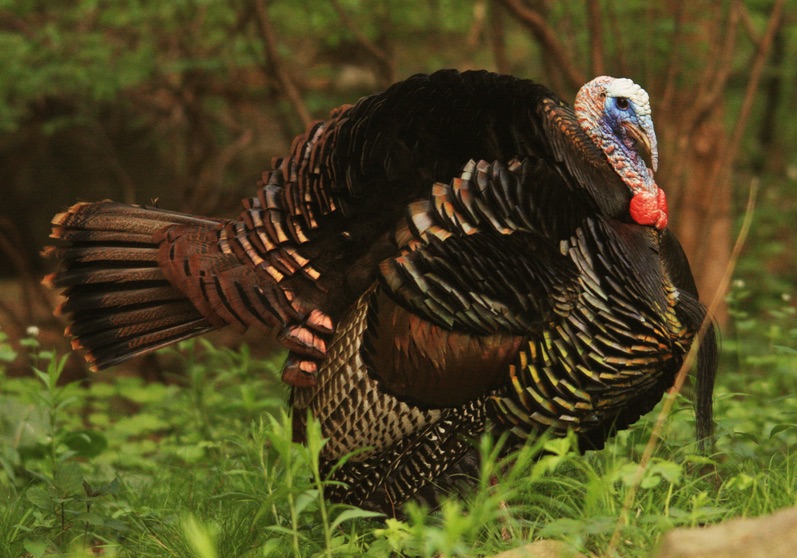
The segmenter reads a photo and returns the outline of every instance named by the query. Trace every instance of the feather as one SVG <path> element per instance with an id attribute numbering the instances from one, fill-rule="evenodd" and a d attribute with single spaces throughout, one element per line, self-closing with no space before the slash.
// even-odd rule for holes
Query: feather
<path id="1" fill-rule="evenodd" d="M 469 441 L 487 430 L 508 434 L 508 448 L 549 430 L 554 436 L 573 430 L 582 448 L 601 448 L 608 437 L 651 409 L 671 385 L 706 316 L 684 253 L 666 225 L 666 201 L 644 160 L 655 166 L 657 153 L 647 94 L 629 80 L 598 77 L 579 91 L 575 110 L 538 83 L 486 72 L 445 70 L 429 75 L 417 75 L 334 111 L 295 138 L 287 154 L 274 160 L 235 219 L 215 219 L 108 201 L 76 204 L 52 219 L 53 246 L 43 252 L 60 264 L 43 282 L 64 290 L 65 300 L 56 311 L 69 315 L 68 334 L 94 368 L 103 368 L 220 327 L 256 328 L 279 339 L 288 352 L 281 377 L 291 386 L 295 437 L 303 440 L 307 412 L 316 418 L 327 441 L 322 450 L 320 469 L 334 482 L 328 498 L 396 515 L 408 498 L 433 503 L 440 488 L 456 486 L 455 475 L 477 471 L 478 453 Z M 702 336 L 698 367 L 698 435 L 709 443 L 711 430 L 711 397 L 717 362 L 716 340 L 711 325 Z M 617 95 L 627 95 L 637 113 L 632 121 L 611 108 Z"/>

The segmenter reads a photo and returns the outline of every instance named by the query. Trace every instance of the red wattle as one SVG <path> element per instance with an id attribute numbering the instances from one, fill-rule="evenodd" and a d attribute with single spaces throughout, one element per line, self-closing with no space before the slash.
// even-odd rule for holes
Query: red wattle
<path id="1" fill-rule="evenodd" d="M 667 226 L 668 218 L 668 212 L 666 196 L 663 190 L 657 189 L 657 193 L 653 193 L 646 191 L 640 191 L 633 196 L 629 207 L 629 212 L 633 220 L 641 225 L 650 226 L 654 226 L 658 229 L 663 229 Z"/>

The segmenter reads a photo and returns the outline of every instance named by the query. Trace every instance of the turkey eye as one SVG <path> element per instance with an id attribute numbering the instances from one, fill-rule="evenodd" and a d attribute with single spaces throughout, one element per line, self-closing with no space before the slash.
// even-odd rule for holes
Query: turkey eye
<path id="1" fill-rule="evenodd" d="M 616 99 L 616 104 L 619 109 L 623 110 L 627 110 L 629 107 L 629 102 L 627 98 L 620 97 Z"/>

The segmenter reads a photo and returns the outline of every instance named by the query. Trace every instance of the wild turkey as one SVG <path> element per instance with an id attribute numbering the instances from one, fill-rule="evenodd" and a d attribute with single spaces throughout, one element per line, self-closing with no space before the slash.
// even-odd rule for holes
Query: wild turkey
<path id="1" fill-rule="evenodd" d="M 670 387 L 705 317 L 686 257 L 667 225 L 667 201 L 653 178 L 658 154 L 647 93 L 630 80 L 599 77 L 584 86 L 576 97 L 575 111 L 546 88 L 527 80 L 485 72 L 441 71 L 411 78 L 336 111 L 295 139 L 289 156 L 275 160 L 237 220 L 212 219 L 108 201 L 77 204 L 53 218 L 52 237 L 66 241 L 46 252 L 60 261 L 60 269 L 45 280 L 67 296 L 57 313 L 72 315 L 67 332 L 94 368 L 102 368 L 219 327 L 274 329 L 289 351 L 282 379 L 292 386 L 296 439 L 301 440 L 306 409 L 311 409 L 329 440 L 323 453 L 329 470 L 337 458 L 357 449 L 360 453 L 331 475 L 351 487 L 332 491 L 330 498 L 392 513 L 408 498 L 425 496 L 473 462 L 472 439 L 486 430 L 509 431 L 515 444 L 548 428 L 559 434 L 573 428 L 584 449 L 602 447 L 607 437 L 649 411 Z M 701 345 L 698 376 L 698 435 L 709 434 L 717 342 L 710 328 Z"/>

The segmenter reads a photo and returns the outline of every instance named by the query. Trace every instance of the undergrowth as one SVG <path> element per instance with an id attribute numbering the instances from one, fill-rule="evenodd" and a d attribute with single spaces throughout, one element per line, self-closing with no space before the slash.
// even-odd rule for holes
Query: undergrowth
<path id="1" fill-rule="evenodd" d="M 325 481 L 319 473 L 319 455 L 323 442 L 317 425 L 310 419 L 307 446 L 292 444 L 286 392 L 277 379 L 278 360 L 263 362 L 251 358 L 247 350 L 221 350 L 200 342 L 180 345 L 180 368 L 167 385 L 109 374 L 85 383 L 59 384 L 64 359 L 41 349 L 34 337 L 25 341 L 36 365 L 30 378 L 10 378 L 0 372 L 0 556 L 264 557 L 269 556 L 484 556 L 540 538 L 556 538 L 589 555 L 601 556 L 618 524 L 622 530 L 622 556 L 647 556 L 662 533 L 674 527 L 704 525 L 739 516 L 755 516 L 797 503 L 797 460 L 789 449 L 797 446 L 797 396 L 792 388 L 797 372 L 797 319 L 786 304 L 763 335 L 746 335 L 756 324 L 737 310 L 737 336 L 724 339 L 725 360 L 716 393 L 717 451 L 711 458 L 698 455 L 693 439 L 693 412 L 685 397 L 677 402 L 658 450 L 646 472 L 626 525 L 622 503 L 649 435 L 655 411 L 629 430 L 619 434 L 601 451 L 578 455 L 572 438 L 537 440 L 506 458 L 499 458 L 501 441 L 486 436 L 478 442 L 484 463 L 481 477 L 466 500 L 450 499 L 437 512 L 409 503 L 405 520 L 388 519 L 349 506 L 331 505 L 321 497 Z M 17 357 L 0 332 L 0 364 Z M 758 339 L 758 346 L 742 343 L 746 337 Z M 742 288 L 735 289 L 737 300 L 745 296 Z"/>

